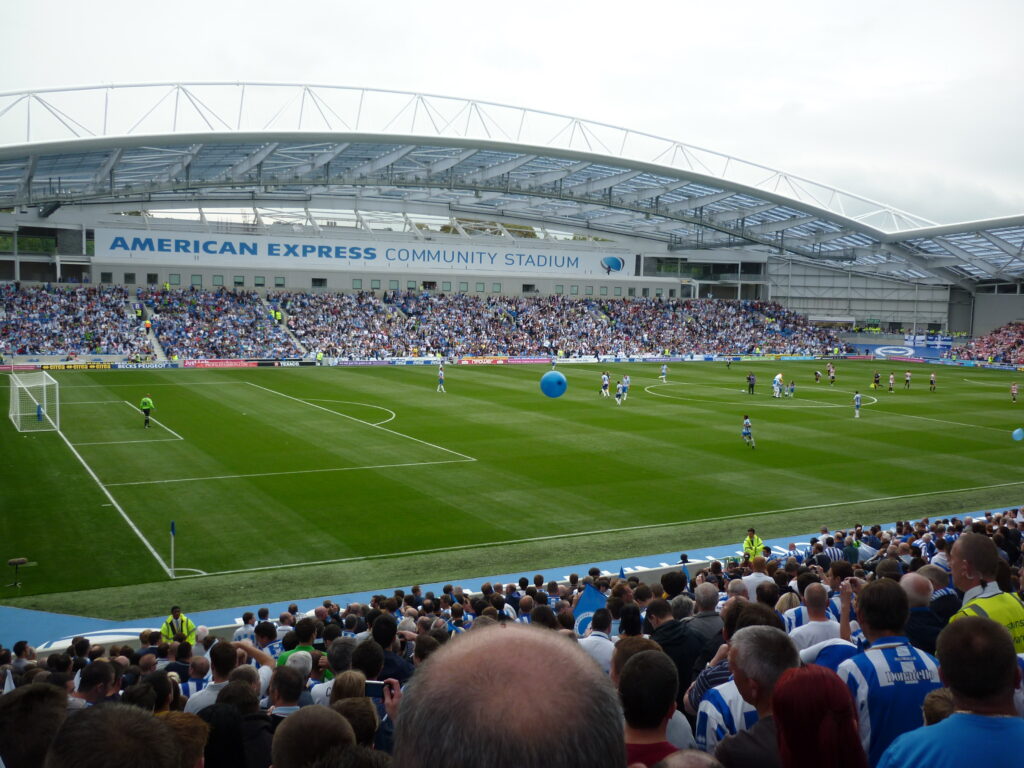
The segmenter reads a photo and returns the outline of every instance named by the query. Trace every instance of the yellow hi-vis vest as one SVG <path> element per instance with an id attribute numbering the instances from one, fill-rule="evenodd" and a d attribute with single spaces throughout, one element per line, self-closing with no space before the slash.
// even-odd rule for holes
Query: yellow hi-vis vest
<path id="1" fill-rule="evenodd" d="M 992 596 L 974 598 L 950 618 L 950 622 L 966 616 L 979 616 L 991 619 L 1005 626 L 1013 638 L 1016 653 L 1024 653 L 1024 602 L 1019 596 L 1009 593 L 1001 592 Z"/>
<path id="2" fill-rule="evenodd" d="M 743 550 L 744 554 L 749 554 L 751 559 L 762 554 L 763 540 L 755 534 L 752 540 L 749 536 L 744 539 L 743 544 Z"/>

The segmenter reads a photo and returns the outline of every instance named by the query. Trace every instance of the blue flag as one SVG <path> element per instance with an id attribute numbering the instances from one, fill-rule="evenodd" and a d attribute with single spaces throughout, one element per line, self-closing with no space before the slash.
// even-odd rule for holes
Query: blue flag
<path id="1" fill-rule="evenodd" d="M 574 613 L 576 631 L 579 636 L 583 636 L 590 625 L 594 612 L 601 608 L 605 607 L 607 600 L 606 596 L 590 584 L 587 584 L 584 592 L 577 603 Z"/>
<path id="2" fill-rule="evenodd" d="M 175 536 L 176 531 L 175 530 L 175 522 L 171 520 L 170 527 L 170 532 L 172 537 Z"/>
<path id="3" fill-rule="evenodd" d="M 625 567 L 620 565 L 620 570 L 618 575 L 620 579 L 625 579 L 626 577 L 624 569 L 624 568 Z"/>

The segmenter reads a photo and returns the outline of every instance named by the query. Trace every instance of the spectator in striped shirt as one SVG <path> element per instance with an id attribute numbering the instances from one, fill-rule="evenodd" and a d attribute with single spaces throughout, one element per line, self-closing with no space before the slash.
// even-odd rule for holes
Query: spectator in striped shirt
<path id="1" fill-rule="evenodd" d="M 735 734 L 752 726 L 758 719 L 757 710 L 742 698 L 734 680 L 729 680 L 728 654 L 729 648 L 726 644 L 720 649 L 724 664 L 718 658 L 711 660 L 716 663 L 710 668 L 720 672 L 724 666 L 727 680 L 705 692 L 697 708 L 697 726 L 695 730 L 695 737 L 699 748 L 712 753 L 718 743 L 727 735 Z M 737 601 L 735 619 L 730 618 L 731 613 L 726 616 L 723 635 L 728 639 L 745 626 L 768 626 L 782 629 L 782 622 L 774 611 L 763 604 Z M 688 693 L 692 696 L 702 683 L 699 675 Z"/>
<path id="2" fill-rule="evenodd" d="M 898 583 L 889 579 L 881 579 L 865 586 L 858 595 L 857 615 L 861 630 L 872 645 L 869 649 L 850 658 L 838 667 L 838 676 L 850 689 L 857 707 L 861 742 L 872 766 L 876 765 L 885 749 L 899 736 L 919 726 L 921 720 L 920 709 L 927 694 L 941 686 L 936 659 L 929 654 L 913 647 L 903 633 L 909 613 L 908 597 Z"/>
<path id="3" fill-rule="evenodd" d="M 845 560 L 845 557 L 842 549 L 836 546 L 835 540 L 832 536 L 828 536 L 825 540 L 824 545 L 824 554 L 829 558 L 830 562 Z"/>
<path id="4" fill-rule="evenodd" d="M 189 678 L 180 684 L 182 697 L 190 697 L 201 690 L 206 687 L 210 679 L 210 663 L 208 657 L 198 656 L 193 656 L 190 661 L 189 666 Z"/>
<path id="5" fill-rule="evenodd" d="M 271 655 L 275 660 L 280 656 L 283 651 L 283 643 L 278 638 L 277 629 L 270 621 L 258 623 L 254 630 L 255 644 L 259 649 Z M 261 666 L 257 662 L 255 666 Z"/>
<path id="6" fill-rule="evenodd" d="M 930 610 L 945 624 L 953 614 L 960 610 L 962 602 L 961 596 L 950 583 L 950 573 L 936 564 L 929 564 L 919 569 L 916 573 L 927 578 L 931 582 L 933 589 L 929 606 Z"/>
<path id="7" fill-rule="evenodd" d="M 755 764 L 761 768 L 777 768 L 780 764 L 775 726 L 771 711 L 771 700 L 774 687 L 784 671 L 800 666 L 800 659 L 792 640 L 782 631 L 774 627 L 755 626 L 738 630 L 730 641 L 729 662 L 738 689 L 743 699 L 757 709 L 758 722 L 749 729 L 725 738 L 715 749 L 715 756 L 725 768 L 742 768 Z"/>
<path id="8" fill-rule="evenodd" d="M 243 612 L 241 625 L 235 631 L 232 640 L 235 642 L 245 641 L 254 642 L 255 616 L 251 611 Z"/>

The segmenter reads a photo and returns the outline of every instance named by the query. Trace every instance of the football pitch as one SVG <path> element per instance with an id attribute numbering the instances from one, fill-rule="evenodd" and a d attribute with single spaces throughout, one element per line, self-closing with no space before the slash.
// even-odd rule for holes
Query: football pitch
<path id="1" fill-rule="evenodd" d="M 224 576 L 247 576 L 207 599 L 228 605 L 267 599 L 247 591 L 286 578 L 309 595 L 330 594 L 342 586 L 328 581 L 333 566 L 397 562 L 400 584 L 686 549 L 740 540 L 748 523 L 767 534 L 806 531 L 808 521 L 873 522 L 1016 503 L 1024 486 L 1020 469 L 1024 446 L 1010 438 L 1024 418 L 1009 397 L 1013 373 L 915 364 L 911 389 L 903 389 L 903 369 L 879 363 L 839 361 L 837 384 L 813 383 L 820 362 L 675 363 L 663 384 L 654 364 L 562 364 L 569 391 L 558 400 L 542 396 L 537 382 L 549 366 L 447 366 L 446 394 L 437 392 L 434 366 L 209 370 L 52 372 L 60 384 L 61 432 L 18 434 L 8 419 L 0 428 L 3 560 L 23 556 L 38 564 L 22 571 L 23 587 L 0 590 L 0 599 L 171 581 L 171 522 L 175 524 L 174 588 L 184 595 Z M 598 393 L 602 369 L 633 378 L 628 400 L 621 406 Z M 794 398 L 772 399 L 769 381 L 778 370 L 797 384 Z M 757 449 L 748 448 L 739 435 L 744 413 L 751 417 Z M 155 402 L 149 430 L 136 406 L 147 392 Z M 708 540 L 697 523 L 717 522 L 721 541 Z M 863 394 L 862 417 L 854 419 L 853 390 Z M 747 371 L 758 375 L 756 395 L 746 394 Z M 889 370 L 896 370 L 896 393 L 884 391 Z M 519 546 L 519 560 L 508 562 L 503 545 Z M 882 372 L 883 389 L 870 390 L 871 373 Z M 930 393 L 927 374 L 936 371 L 939 389 Z M 478 573 L 449 573 L 455 562 Z M 805 527 L 782 532 L 785 519 Z"/>

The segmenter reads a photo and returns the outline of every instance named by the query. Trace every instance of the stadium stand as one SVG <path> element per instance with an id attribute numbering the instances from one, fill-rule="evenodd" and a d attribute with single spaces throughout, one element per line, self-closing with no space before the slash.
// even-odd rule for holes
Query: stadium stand
<path id="1" fill-rule="evenodd" d="M 771 302 L 719 300 L 595 299 L 560 296 L 493 296 L 386 292 L 381 298 L 371 293 L 333 293 L 269 292 L 265 300 L 255 291 L 155 288 L 137 289 L 135 300 L 145 305 L 162 351 L 170 359 L 332 357 L 358 359 L 438 355 L 448 358 L 477 355 L 536 356 L 735 354 L 828 354 L 850 350 L 830 330 L 813 327 L 806 318 Z M 120 287 L 33 288 L 8 284 L 0 287 L 4 316 L 0 321 L 0 350 L 13 354 L 85 354 L 150 355 L 153 351 L 138 318 L 130 311 L 128 291 Z M 288 315 L 284 327 L 278 325 L 273 316 L 279 309 Z"/>
<path id="2" fill-rule="evenodd" d="M 288 315 L 287 326 L 309 354 L 352 359 L 372 359 L 386 357 L 390 352 L 392 339 L 400 336 L 405 322 L 400 313 L 389 310 L 379 298 L 370 293 L 360 292 L 352 294 L 322 293 L 318 294 L 283 292 L 268 294 L 268 302 L 279 304 Z"/>
<path id="3" fill-rule="evenodd" d="M 964 345 L 957 346 L 944 353 L 943 357 L 950 358 L 1018 364 L 1024 363 L 1024 322 L 1013 322 L 998 328 L 982 337 L 973 340 Z"/>
<path id="4" fill-rule="evenodd" d="M 660 301 L 656 299 L 637 299 L 602 303 L 601 310 L 607 316 L 613 336 L 612 349 L 623 354 L 669 351 L 673 354 L 699 353 L 704 354 L 728 353 L 751 354 L 760 353 L 783 354 L 826 354 L 839 347 L 846 352 L 846 346 L 827 330 L 814 328 L 803 316 L 785 309 L 777 303 L 756 301 L 729 301 L 712 299 Z"/>
<path id="5" fill-rule="evenodd" d="M 165 353 L 171 359 L 235 358 L 286 358 L 301 357 L 303 353 L 296 343 L 270 317 L 269 308 L 256 292 L 219 290 L 213 291 L 193 288 L 184 290 L 152 288 L 138 291 L 138 297 L 152 313 L 153 328 Z"/>
<path id="6" fill-rule="evenodd" d="M 24 641 L 0 653 L 4 692 L 0 699 L 0 756 L 8 767 L 42 764 L 49 750 L 55 761 L 86 738 L 77 718 L 110 707 L 111 722 L 149 717 L 145 725 L 157 738 L 169 712 L 193 712 L 211 726 L 205 746 L 208 762 L 226 754 L 267 766 L 286 721 L 295 713 L 348 732 L 335 715 L 359 718 L 350 725 L 375 743 L 380 764 L 421 765 L 432 759 L 428 744 L 441 743 L 450 758 L 455 743 L 465 764 L 512 765 L 626 765 L 626 750 L 645 728 L 658 736 L 658 757 L 693 742 L 686 722 L 665 725 L 662 712 L 637 709 L 646 699 L 637 686 L 657 686 L 671 701 L 679 675 L 677 645 L 696 651 L 686 681 L 705 668 L 725 671 L 701 696 L 695 742 L 730 766 L 761 750 L 766 765 L 784 765 L 799 751 L 801 717 L 801 700 L 818 701 L 800 686 L 812 682 L 786 672 L 800 646 L 785 638 L 807 624 L 796 607 L 783 616 L 775 608 L 798 603 L 807 587 L 821 581 L 838 631 L 799 653 L 828 683 L 829 696 L 857 715 L 859 737 L 852 730 L 844 746 L 849 765 L 895 765 L 910 743 L 922 743 L 920 707 L 929 692 L 940 687 L 939 661 L 984 669 L 987 659 L 974 657 L 969 643 L 942 640 L 955 624 L 959 635 L 982 638 L 979 647 L 999 646 L 1004 665 L 1017 652 L 1017 667 L 1024 670 L 1024 606 L 1019 571 L 1024 562 L 1024 514 L 1017 508 L 1002 513 L 833 531 L 822 530 L 822 537 L 854 540 L 841 558 L 825 564 L 816 540 L 756 563 L 748 556 L 688 565 L 693 578 L 682 578 L 679 566 L 620 578 L 595 572 L 562 583 L 522 577 L 519 584 L 485 584 L 477 594 L 453 586 L 441 592 L 377 594 L 366 604 L 337 605 L 328 600 L 303 617 L 288 612 L 283 639 L 271 621 L 256 625 L 253 640 L 231 641 L 234 627 L 219 636 L 208 635 L 192 646 L 148 630 L 136 644 L 99 647 L 80 637 L 65 650 L 40 659 Z M 599 629 L 619 643 L 619 616 L 627 606 L 656 605 L 666 597 L 696 595 L 692 615 L 710 618 L 715 597 L 726 598 L 723 631 L 662 613 L 651 639 L 621 636 L 629 655 L 646 653 L 644 670 L 616 651 L 608 673 L 574 642 L 574 614 L 583 594 L 595 589 L 607 598 L 612 620 L 602 615 Z M 560 733 L 549 749 L 517 752 L 486 729 L 504 727 L 513 713 L 522 713 L 528 694 L 556 679 L 562 681 L 537 712 L 542 721 L 554 712 L 587 712 L 588 727 Z M 979 717 L 1011 717 L 1022 728 L 1024 694 L 1019 675 L 1003 675 L 980 697 L 963 688 L 982 674 L 950 678 L 956 716 L 978 731 L 986 727 Z M 938 661 L 916 638 L 922 611 L 941 624 Z M 766 572 L 777 589 L 759 590 L 753 599 L 741 580 L 756 569 Z M 630 713 L 624 726 L 614 686 L 631 686 Z M 405 696 L 386 670 L 400 666 L 412 673 Z M 362 699 L 365 678 L 385 683 L 377 699 Z M 348 736 L 316 748 L 317 755 L 353 747 Z M 206 686 L 169 666 L 171 657 L 192 675 L 213 678 Z M 674 627 L 672 648 L 657 644 L 668 621 Z M 952 597 L 964 607 L 952 616 L 938 606 Z M 786 699 L 778 724 L 772 687 Z M 120 743 L 140 760 L 145 744 Z M 648 680 L 664 668 L 672 681 Z M 691 694 L 703 675 L 677 693 Z M 320 654 L 326 654 L 328 675 L 321 674 Z M 436 737 L 445 727 L 454 728 L 447 740 Z M 170 732 L 179 739 L 191 721 Z M 113 704 L 136 709 L 130 718 Z M 458 738 L 467 728 L 479 738 Z M 523 666 L 524 653 L 538 662 Z M 810 686 L 824 697 L 823 683 Z"/>
<path id="7" fill-rule="evenodd" d="M 0 283 L 0 351 L 10 354 L 32 355 L 36 354 L 72 356 L 90 354 L 133 356 L 147 356 L 153 354 L 143 326 L 135 314 L 129 311 L 127 289 L 117 286 L 89 287 L 20 286 L 14 283 Z"/>

